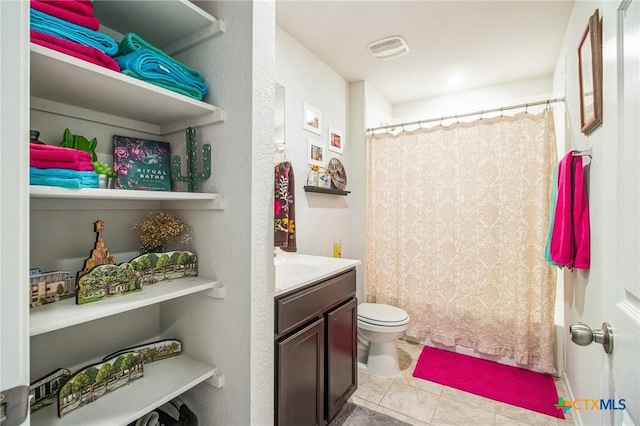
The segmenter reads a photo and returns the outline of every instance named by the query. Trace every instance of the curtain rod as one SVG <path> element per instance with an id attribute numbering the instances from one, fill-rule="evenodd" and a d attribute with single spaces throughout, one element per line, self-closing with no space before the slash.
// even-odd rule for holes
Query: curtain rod
<path id="1" fill-rule="evenodd" d="M 558 102 L 564 102 L 566 98 L 554 98 L 541 101 L 539 101 L 490 109 L 468 113 L 420 120 L 390 125 L 381 126 L 367 129 L 366 132 L 371 133 L 377 130 L 387 130 L 399 127 L 418 125 L 431 122 L 440 121 L 478 115 L 482 116 L 485 113 L 501 112 L 508 110 L 523 108 L 527 109 L 529 106 L 547 105 Z"/>

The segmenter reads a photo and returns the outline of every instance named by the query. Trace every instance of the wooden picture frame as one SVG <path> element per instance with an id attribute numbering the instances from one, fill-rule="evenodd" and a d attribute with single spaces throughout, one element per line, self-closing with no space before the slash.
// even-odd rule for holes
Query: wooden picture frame
<path id="1" fill-rule="evenodd" d="M 587 26 L 579 44 L 578 51 L 578 63 L 580 98 L 580 108 L 581 130 L 585 135 L 589 135 L 603 123 L 602 97 L 602 50 L 601 29 L 598 8 L 594 13 L 589 19 Z"/>

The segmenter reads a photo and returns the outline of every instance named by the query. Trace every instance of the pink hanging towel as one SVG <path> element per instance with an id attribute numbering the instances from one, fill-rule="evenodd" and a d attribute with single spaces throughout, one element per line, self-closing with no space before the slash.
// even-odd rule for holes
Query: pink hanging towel
<path id="1" fill-rule="evenodd" d="M 558 189 L 555 216 L 550 248 L 551 258 L 554 262 L 572 269 L 590 269 L 590 227 L 589 214 L 586 190 L 584 184 L 582 156 L 573 156 L 573 149 L 563 157 L 558 167 Z"/>

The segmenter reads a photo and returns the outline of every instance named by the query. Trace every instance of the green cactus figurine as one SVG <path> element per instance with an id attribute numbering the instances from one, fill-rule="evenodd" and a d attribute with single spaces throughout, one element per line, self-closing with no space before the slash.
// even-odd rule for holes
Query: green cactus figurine
<path id="1" fill-rule="evenodd" d="M 187 175 L 182 177 L 181 170 L 181 160 L 180 156 L 173 156 L 171 177 L 174 181 L 187 183 L 187 188 L 188 192 L 198 192 L 198 182 L 209 178 L 211 174 L 211 146 L 207 144 L 202 145 L 202 172 L 198 172 L 196 129 L 189 127 L 186 129 L 187 149 Z"/>
<path id="2" fill-rule="evenodd" d="M 63 139 L 58 146 L 69 148 L 71 148 L 88 152 L 92 157 L 92 162 L 97 161 L 97 156 L 95 152 L 96 147 L 98 142 L 96 138 L 94 138 L 89 141 L 86 137 L 79 135 L 72 135 L 71 131 L 67 128 L 66 128 L 63 135 Z"/>

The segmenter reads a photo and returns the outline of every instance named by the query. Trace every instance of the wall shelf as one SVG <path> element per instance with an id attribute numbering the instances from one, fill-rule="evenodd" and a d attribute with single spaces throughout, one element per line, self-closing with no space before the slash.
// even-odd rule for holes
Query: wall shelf
<path id="1" fill-rule="evenodd" d="M 209 193 L 176 192 L 170 191 L 143 191 L 92 188 L 74 189 L 50 186 L 37 186 L 33 185 L 29 188 L 31 200 L 31 209 L 36 210 L 84 210 L 107 209 L 186 209 L 219 210 L 224 209 L 224 199 L 219 194 Z"/>
<path id="2" fill-rule="evenodd" d="M 45 111 L 152 133 L 162 135 L 178 131 L 190 126 L 200 126 L 225 120 L 226 116 L 225 112 L 217 107 L 108 69 L 32 43 L 30 47 L 32 108 Z"/>
<path id="3" fill-rule="evenodd" d="M 329 189 L 320 187 L 312 186 L 304 186 L 305 193 L 306 192 L 311 192 L 327 194 L 338 195 L 344 196 L 348 195 L 351 191 L 340 190 L 336 189 Z"/>
<path id="4" fill-rule="evenodd" d="M 105 421 L 110 425 L 124 426 L 135 421 L 142 416 L 213 376 L 216 372 L 215 367 L 199 362 L 183 353 L 177 356 L 154 362 L 145 364 L 143 377 L 91 403 L 68 414 L 61 419 L 57 417 L 57 402 L 34 413 L 31 417 L 31 425 L 36 426 L 54 425 L 59 426 L 78 426 L 105 425 Z"/>
<path id="5" fill-rule="evenodd" d="M 76 305 L 74 298 L 67 299 L 35 308 L 31 308 L 29 325 L 31 337 L 33 336 L 99 319 L 184 296 L 213 289 L 218 285 L 216 281 L 200 277 L 189 277 L 170 281 L 165 281 L 152 285 L 144 286 L 142 291 L 133 294 L 121 296 L 82 305 Z"/>

